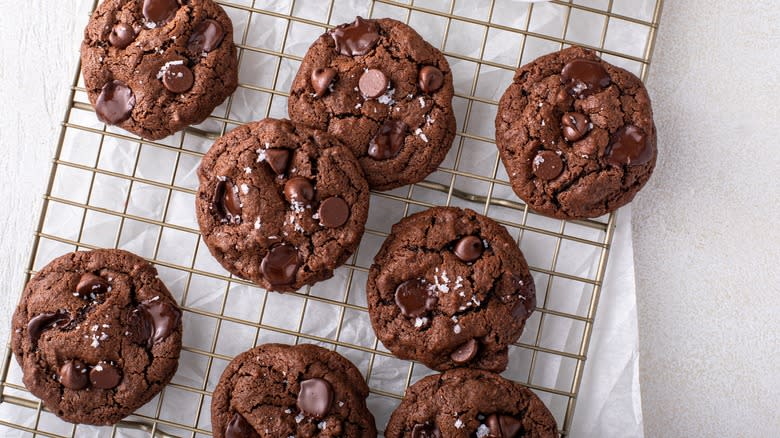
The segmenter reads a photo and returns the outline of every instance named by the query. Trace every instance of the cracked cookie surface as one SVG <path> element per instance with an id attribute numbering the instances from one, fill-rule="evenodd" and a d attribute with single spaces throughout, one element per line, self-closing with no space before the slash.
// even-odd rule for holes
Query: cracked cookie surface
<path id="1" fill-rule="evenodd" d="M 420 438 L 424 437 L 479 438 L 559 438 L 555 419 L 543 402 L 529 389 L 520 384 L 503 378 L 496 374 L 479 370 L 459 369 L 424 378 L 407 389 L 405 396 L 398 408 L 393 412 L 385 431 L 385 438 Z"/>
<path id="2" fill-rule="evenodd" d="M 170 381 L 177 368 L 182 336 L 181 311 L 152 266 L 142 258 L 121 250 L 95 250 L 66 254 L 54 260 L 38 272 L 27 284 L 13 317 L 12 349 L 24 373 L 23 379 L 25 386 L 58 416 L 70 422 L 103 425 L 113 424 L 145 404 Z"/>
<path id="3" fill-rule="evenodd" d="M 407 25 L 392 19 L 365 20 L 358 18 L 355 23 L 342 25 L 323 34 L 309 49 L 293 82 L 287 108 L 292 120 L 325 130 L 348 146 L 360 163 L 372 189 L 386 190 L 421 181 L 443 161 L 454 140 L 456 123 L 452 108 L 453 86 L 452 73 L 444 56 Z"/>
<path id="4" fill-rule="evenodd" d="M 238 81 L 238 62 L 233 41 L 233 27 L 230 19 L 222 8 L 211 0 L 106 0 L 101 3 L 93 14 L 86 28 L 81 49 L 82 72 L 88 96 L 100 120 L 151 140 L 159 139 L 202 121 L 236 89 Z"/>
<path id="5" fill-rule="evenodd" d="M 287 120 L 265 119 L 238 127 L 215 142 L 203 159 L 198 173 L 200 181 L 196 202 L 196 211 L 202 235 L 213 256 L 230 272 L 270 290 L 291 291 L 331 277 L 334 269 L 344 263 L 357 247 L 363 234 L 369 206 L 369 189 L 359 165 L 348 149 L 334 138 L 321 131 L 292 123 Z"/>
<path id="6" fill-rule="evenodd" d="M 376 256 L 369 272 L 367 290 L 369 314 L 376 335 L 389 350 L 399 358 L 418 360 L 433 369 L 442 370 L 463 366 L 501 372 L 507 367 L 508 345 L 520 337 L 526 320 L 535 307 L 536 299 L 534 282 L 522 253 L 505 228 L 488 218 L 469 210 L 450 207 L 435 207 L 404 219 L 395 225 Z"/>
<path id="7" fill-rule="evenodd" d="M 294 436 L 300 438 L 315 437 L 373 438 L 377 436 L 374 418 L 365 405 L 369 390 L 362 376 L 352 363 L 337 353 L 314 345 L 300 345 L 264 344 L 238 355 L 225 369 L 214 392 L 211 407 L 212 432 L 215 438 L 232 437 L 262 437 L 273 438 Z"/>
<path id="8" fill-rule="evenodd" d="M 651 176 L 656 162 L 656 134 L 650 99 L 641 81 L 630 72 L 600 60 L 594 52 L 578 47 L 574 47 L 543 56 L 518 69 L 511 84 L 501 98 L 496 118 L 496 141 L 514 191 L 531 209 L 549 216 L 564 219 L 592 218 L 611 212 L 630 202 Z"/>

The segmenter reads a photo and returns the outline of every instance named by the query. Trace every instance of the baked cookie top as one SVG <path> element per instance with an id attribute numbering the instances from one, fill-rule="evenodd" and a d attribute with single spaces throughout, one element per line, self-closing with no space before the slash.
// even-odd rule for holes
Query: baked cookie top
<path id="1" fill-rule="evenodd" d="M 159 139 L 202 121 L 236 89 L 238 81 L 236 48 L 233 43 L 233 25 L 223 9 L 211 0 L 105 0 L 97 7 L 86 28 L 81 49 L 82 72 L 88 96 L 100 120 L 151 140 Z"/>
<path id="2" fill-rule="evenodd" d="M 395 225 L 374 260 L 369 272 L 367 291 L 370 318 L 377 336 L 388 349 L 400 358 L 418 360 L 433 369 L 442 370 L 463 366 L 499 371 L 506 369 L 508 357 L 508 345 L 520 337 L 527 318 L 535 308 L 536 299 L 534 282 L 522 253 L 505 228 L 488 218 L 472 211 L 449 207 L 435 207 L 404 219 Z"/>
<path id="3" fill-rule="evenodd" d="M 367 217 L 370 193 L 360 166 L 346 147 L 324 132 L 294 124 L 287 120 L 266 119 L 238 127 L 217 141 L 203 158 L 199 171 L 200 186 L 197 193 L 196 211 L 202 235 L 212 254 L 228 271 L 270 290 L 291 291 L 327 278 L 354 252 L 361 239 Z"/>
<path id="4" fill-rule="evenodd" d="M 405 397 L 392 415 L 385 431 L 385 438 L 520 438 L 524 437 L 543 438 L 555 438 L 559 436 L 554 418 L 548 409 L 534 393 L 523 385 L 503 378 L 499 375 L 484 371 L 469 369 L 458 369 L 424 378 L 407 389 Z"/>
<path id="5" fill-rule="evenodd" d="M 392 19 L 363 19 L 359 16 L 354 23 L 341 25 L 323 34 L 309 49 L 293 82 L 288 107 L 291 119 L 326 131 L 345 143 L 358 159 L 372 189 L 386 190 L 421 181 L 441 163 L 451 146 L 455 135 L 456 125 L 452 107 L 453 87 L 452 73 L 444 56 L 407 25 Z"/>
<path id="6" fill-rule="evenodd" d="M 517 70 L 514 80 L 500 100 L 496 121 L 496 141 L 514 191 L 535 211 L 557 218 L 570 219 L 598 217 L 629 203 L 650 178 L 656 163 L 656 135 L 650 99 L 641 81 L 629 72 L 599 59 L 594 52 L 578 47 L 572 47 L 537 59 Z"/>
<path id="7" fill-rule="evenodd" d="M 264 344 L 242 353 L 233 360 L 224 371 L 214 392 L 211 407 L 212 432 L 215 438 L 294 437 L 319 437 L 371 438 L 377 435 L 374 417 L 367 408 L 365 400 L 369 391 L 364 379 L 352 363 L 337 353 L 314 345 L 300 345 Z"/>
<path id="8" fill-rule="evenodd" d="M 143 259 L 126 251 L 109 249 L 70 253 L 55 259 L 38 272 L 26 286 L 13 317 L 12 349 L 23 371 L 23 382 L 32 394 L 42 399 L 44 405 L 61 418 L 70 422 L 103 425 L 114 424 L 147 402 L 169 382 L 177 368 L 182 336 L 181 311 L 151 265 Z"/>

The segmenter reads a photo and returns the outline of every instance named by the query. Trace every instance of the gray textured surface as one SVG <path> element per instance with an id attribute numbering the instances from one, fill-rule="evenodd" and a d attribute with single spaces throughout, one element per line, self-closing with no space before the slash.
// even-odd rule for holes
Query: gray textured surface
<path id="1" fill-rule="evenodd" d="M 740 9 L 727 0 L 667 0 L 649 83 L 659 128 L 660 160 L 655 177 L 634 204 L 634 239 L 638 289 L 643 405 L 647 436 L 772 436 L 780 427 L 775 408 L 780 402 L 778 352 L 778 302 L 780 229 L 776 225 L 778 215 L 780 159 L 777 148 L 777 99 L 780 40 L 777 1 L 757 1 Z M 0 236 L 0 276 L 5 292 L 0 298 L 0 341 L 8 338 L 8 322 L 21 288 L 43 193 L 76 61 L 79 39 L 91 1 L 74 0 L 68 13 L 44 0 L 32 0 L 24 4 L 0 0 L 0 28 L 5 38 L 0 39 L 0 102 L 0 170 L 5 180 L 0 189 L 5 205 L 0 214 L 3 226 Z"/>

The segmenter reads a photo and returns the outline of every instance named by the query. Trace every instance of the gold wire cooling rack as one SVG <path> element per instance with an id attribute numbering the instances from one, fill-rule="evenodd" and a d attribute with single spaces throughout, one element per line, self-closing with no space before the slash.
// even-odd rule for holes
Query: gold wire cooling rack
<path id="1" fill-rule="evenodd" d="M 185 335 L 181 363 L 173 382 L 134 415 L 112 427 L 74 425 L 57 420 L 21 383 L 21 373 L 8 347 L 0 375 L 0 429 L 7 435 L 59 437 L 94 436 L 210 437 L 209 396 L 228 361 L 241 351 L 263 342 L 315 343 L 332 348 L 351 359 L 364 373 L 371 389 L 369 401 L 380 431 L 409 384 L 432 371 L 418 364 L 396 359 L 376 340 L 368 324 L 363 288 L 372 257 L 389 231 L 389 224 L 432 205 L 455 205 L 473 208 L 498 220 L 512 232 L 529 260 L 537 284 L 539 308 L 529 320 L 523 337 L 510 348 L 510 366 L 505 375 L 530 386 L 550 407 L 564 436 L 569 435 L 615 224 L 615 215 L 584 221 L 558 221 L 536 215 L 513 196 L 494 146 L 492 122 L 499 98 L 519 64 L 574 43 L 599 51 L 605 59 L 647 77 L 663 0 L 578 0 L 527 3 L 517 0 L 329 0 L 218 0 L 233 19 L 241 64 L 240 88 L 203 124 L 158 142 L 143 140 L 97 122 L 77 73 L 74 81 L 27 272 L 28 278 L 56 255 L 81 248 L 120 247 L 141 254 L 155 264 L 184 310 Z M 230 275 L 216 265 L 201 242 L 192 210 L 197 182 L 194 170 L 213 139 L 242 123 L 265 117 L 285 117 L 288 85 L 308 45 L 326 29 L 358 16 L 388 16 L 407 22 L 446 54 L 456 77 L 455 105 L 459 130 L 451 152 L 439 170 L 422 183 L 388 192 L 374 192 L 366 234 L 357 252 L 333 279 L 291 294 L 268 293 Z"/>

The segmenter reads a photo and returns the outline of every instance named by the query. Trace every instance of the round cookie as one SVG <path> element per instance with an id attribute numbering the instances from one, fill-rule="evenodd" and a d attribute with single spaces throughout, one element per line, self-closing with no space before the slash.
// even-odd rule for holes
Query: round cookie
<path id="1" fill-rule="evenodd" d="M 314 345 L 300 345 L 264 344 L 247 351 L 234 358 L 223 373 L 213 395 L 211 406 L 212 431 L 215 438 L 297 437 L 301 438 L 314 437 L 371 438 L 377 436 L 374 418 L 365 405 L 369 390 L 362 376 L 352 363 L 337 353 Z"/>
<path id="2" fill-rule="evenodd" d="M 520 337 L 527 318 L 535 308 L 536 299 L 534 282 L 522 253 L 505 228 L 488 218 L 469 210 L 450 207 L 435 207 L 406 218 L 395 225 L 376 256 L 369 272 L 367 287 L 369 315 L 376 335 L 389 350 L 399 358 L 418 360 L 436 371 L 465 366 L 500 372 L 506 368 L 508 359 L 508 345 Z"/>
<path id="3" fill-rule="evenodd" d="M 363 234 L 368 211 L 370 192 L 359 165 L 347 148 L 324 132 L 294 124 L 287 120 L 265 119 L 238 127 L 217 141 L 204 157 L 199 170 L 200 185 L 196 201 L 196 211 L 203 238 L 212 254 L 227 270 L 264 288 L 277 291 L 292 291 L 331 277 L 334 269 L 344 263 L 357 247 Z"/>
<path id="4" fill-rule="evenodd" d="M 171 379 L 177 368 L 182 336 L 181 311 L 151 265 L 143 259 L 126 251 L 108 249 L 70 253 L 55 259 L 37 273 L 28 283 L 13 316 L 12 349 L 23 371 L 23 382 L 32 394 L 40 398 L 45 406 L 62 419 L 75 423 L 102 425 L 114 424 L 153 398 Z"/>
<path id="5" fill-rule="evenodd" d="M 386 190 L 421 181 L 442 162 L 452 144 L 457 129 L 452 107 L 453 85 L 452 73 L 444 56 L 407 25 L 392 19 L 363 19 L 358 16 L 354 23 L 341 25 L 323 34 L 309 49 L 294 80 L 288 102 L 288 110 L 292 120 L 327 131 L 348 146 L 358 159 L 372 189 Z"/>
<path id="6" fill-rule="evenodd" d="M 496 141 L 514 191 L 533 210 L 546 215 L 563 219 L 593 218 L 611 212 L 630 202 L 651 176 L 656 162 L 656 135 L 650 99 L 641 81 L 630 72 L 600 60 L 594 52 L 578 47 L 572 47 L 537 59 L 517 70 L 512 83 L 501 98 L 496 118 Z"/>
<path id="7" fill-rule="evenodd" d="M 496 374 L 479 370 L 459 369 L 424 378 L 407 389 L 405 396 L 398 408 L 392 414 L 385 431 L 385 438 L 470 438 L 474 437 L 483 438 L 559 438 L 555 419 L 540 399 L 530 390 L 521 384 L 505 379 Z"/>
<path id="8" fill-rule="evenodd" d="M 236 90 L 238 82 L 238 62 L 233 41 L 233 26 L 225 11 L 211 0 L 104 0 L 95 11 L 86 28 L 81 50 L 82 72 L 89 99 L 101 121 L 117 126 L 147 139 L 160 139 L 206 119 L 214 109 Z"/>

